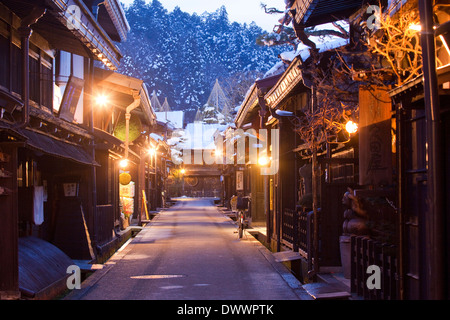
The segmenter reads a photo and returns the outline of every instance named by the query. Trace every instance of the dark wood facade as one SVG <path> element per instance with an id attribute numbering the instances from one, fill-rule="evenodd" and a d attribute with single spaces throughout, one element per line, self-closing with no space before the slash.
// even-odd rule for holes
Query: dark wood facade
<path id="1" fill-rule="evenodd" d="M 100 60 L 107 68 L 116 69 L 121 56 L 111 37 L 128 31 L 125 17 L 116 12 L 102 12 L 95 17 L 84 1 L 5 1 L 0 2 L 0 52 L 2 64 L 0 71 L 0 144 L 1 162 L 0 205 L 7 218 L 0 245 L 9 250 L 2 250 L 0 280 L 0 299 L 16 299 L 23 295 L 33 298 L 45 299 L 65 288 L 65 266 L 70 259 L 94 260 L 96 255 L 96 234 L 98 221 L 95 176 L 99 163 L 95 161 L 93 126 L 92 89 L 94 60 Z M 54 282 L 56 291 L 49 291 L 38 284 L 56 280 L 38 273 L 30 277 L 21 272 L 38 272 L 39 268 L 29 268 L 25 264 L 30 259 L 18 260 L 28 254 L 45 256 L 46 252 L 60 260 L 59 280 Z M 80 9 L 80 18 L 83 23 L 72 29 L 68 15 L 63 14 L 72 5 Z M 125 24 L 121 26 L 113 24 L 112 19 Z M 112 0 L 107 5 L 118 5 L 117 1 Z M 28 282 L 34 278 L 36 287 Z M 95 18 L 100 18 L 103 22 L 98 24 Z M 110 14 L 119 14 L 113 18 Z M 46 250 L 49 245 L 53 250 Z"/>
<path id="2" fill-rule="evenodd" d="M 406 299 L 429 299 L 437 288 L 429 288 L 433 281 L 427 273 L 426 269 L 434 263 L 428 254 L 434 253 L 439 254 L 435 249 L 443 250 L 440 254 L 443 258 L 439 262 L 444 269 L 448 271 L 449 261 L 449 256 L 443 252 L 447 252 L 450 245 L 448 234 L 450 226 L 448 222 L 450 211 L 447 201 L 445 202 L 441 214 L 443 221 L 441 226 L 444 237 L 440 239 L 440 248 L 431 248 L 427 239 L 434 229 L 430 230 L 428 218 L 430 209 L 429 200 L 427 153 L 426 147 L 427 143 L 426 123 L 427 119 L 425 112 L 426 105 L 423 96 L 423 79 L 418 79 L 402 87 L 391 91 L 396 111 L 397 133 L 398 139 L 397 143 L 398 193 L 398 210 L 399 218 L 398 223 L 401 245 L 399 271 L 403 280 L 401 284 L 401 298 Z M 448 149 L 449 137 L 448 127 L 450 94 L 449 90 L 443 88 L 443 84 L 450 80 L 449 67 L 440 70 L 438 75 L 441 136 L 442 141 L 441 152 L 444 171 L 441 177 L 443 181 L 443 197 L 448 197 L 449 174 L 447 168 L 449 161 Z M 442 285 L 445 289 L 441 293 L 448 298 L 450 285 L 448 279 L 442 278 Z"/>
<path id="3" fill-rule="evenodd" d="M 424 75 L 396 88 L 372 86 L 361 86 L 359 93 L 359 132 L 345 145 L 317 155 L 320 197 L 320 209 L 316 222 L 309 213 L 296 212 L 298 208 L 285 208 L 283 204 L 283 169 L 279 173 L 274 185 L 282 190 L 275 193 L 275 215 L 282 214 L 273 220 L 274 230 L 270 233 L 278 242 L 291 248 L 307 259 L 311 254 L 319 258 L 319 266 L 340 266 L 339 251 L 339 239 L 344 221 L 342 213 L 347 211 L 341 200 L 348 187 L 352 188 L 352 194 L 360 201 L 368 218 L 364 234 L 351 236 L 350 280 L 352 292 L 366 299 L 448 299 L 450 286 L 445 273 L 450 265 L 448 256 L 449 241 L 448 206 L 446 201 L 441 201 L 447 193 L 448 177 L 446 167 L 448 162 L 447 145 L 447 114 L 449 83 L 448 69 L 449 53 L 442 44 L 448 32 L 448 14 L 438 10 L 432 18 L 426 16 L 426 1 L 417 1 L 422 20 L 428 23 L 431 31 L 433 22 L 439 26 L 436 36 L 440 35 L 436 52 L 440 67 L 435 70 L 433 36 L 431 32 L 422 35 L 424 50 Z M 298 37 L 302 40 L 302 27 L 333 20 L 338 16 L 347 17 L 360 8 L 361 1 L 340 1 L 341 8 L 327 6 L 327 1 L 295 0 L 288 4 Z M 265 97 L 267 104 L 275 109 L 279 108 L 296 113 L 295 96 L 300 94 L 292 76 L 282 88 L 276 85 Z M 367 267 L 373 263 L 382 267 L 382 290 L 368 290 L 365 283 Z M 305 206 L 302 196 L 308 188 L 303 172 L 299 176 L 286 184 L 297 189 L 296 203 Z M 302 151 L 302 145 L 295 147 L 297 168 L 302 168 L 309 176 L 312 169 L 308 167 L 308 154 Z M 304 88 L 307 104 L 312 104 L 312 92 Z M 284 122 L 272 121 L 274 128 L 281 128 Z M 308 270 L 315 265 L 308 261 Z M 436 9 L 441 2 L 435 1 Z M 440 169 L 433 172 L 438 164 Z M 293 222 L 298 218 L 298 226 Z"/>

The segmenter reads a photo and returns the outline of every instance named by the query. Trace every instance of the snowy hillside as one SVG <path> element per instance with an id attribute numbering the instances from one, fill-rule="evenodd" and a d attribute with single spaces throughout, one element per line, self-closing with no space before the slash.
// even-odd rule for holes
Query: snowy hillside
<path id="1" fill-rule="evenodd" d="M 286 47 L 267 47 L 256 45 L 256 38 L 264 31 L 254 24 L 247 25 L 229 22 L 225 6 L 215 12 L 191 15 L 181 11 L 178 7 L 169 13 L 158 0 L 147 3 L 142 0 L 135 0 L 135 2 L 125 10 L 131 29 L 126 42 L 119 44 L 123 57 L 119 72 L 128 75 L 142 79 L 146 82 L 150 92 L 154 90 L 160 98 L 166 97 L 173 110 L 185 110 L 186 122 L 192 122 L 197 110 L 205 105 L 216 80 L 219 80 L 234 107 L 240 104 L 248 87 L 279 61 L 278 54 L 286 50 Z M 237 90 L 241 86 L 244 90 Z"/>

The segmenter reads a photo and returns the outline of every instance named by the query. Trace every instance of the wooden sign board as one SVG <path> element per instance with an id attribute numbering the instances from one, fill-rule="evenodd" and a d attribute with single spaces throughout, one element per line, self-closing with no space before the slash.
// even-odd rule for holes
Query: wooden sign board
<path id="1" fill-rule="evenodd" d="M 391 116 L 392 104 L 387 88 L 372 87 L 370 88 L 360 88 L 359 95 L 359 173 L 361 185 L 369 185 L 375 187 L 392 184 L 392 149 Z"/>
<path id="2" fill-rule="evenodd" d="M 242 171 L 236 171 L 236 189 L 237 191 L 241 191 L 244 190 L 244 172 Z"/>
<path id="3" fill-rule="evenodd" d="M 67 121 L 72 122 L 75 114 L 77 105 L 83 89 L 84 84 L 84 80 L 71 75 L 65 89 L 63 97 L 61 103 L 59 111 L 59 117 Z"/>

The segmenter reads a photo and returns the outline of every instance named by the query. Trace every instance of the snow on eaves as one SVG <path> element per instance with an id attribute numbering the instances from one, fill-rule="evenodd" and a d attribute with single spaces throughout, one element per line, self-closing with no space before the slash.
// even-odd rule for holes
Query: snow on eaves
<path id="1" fill-rule="evenodd" d="M 156 141 L 162 141 L 165 139 L 162 136 L 155 133 L 150 133 L 150 137 Z"/>
<path id="2" fill-rule="evenodd" d="M 279 56 L 281 60 L 279 61 L 270 69 L 264 74 L 263 78 L 265 78 L 279 74 L 283 73 L 286 70 L 288 66 L 285 62 L 292 62 L 297 56 L 301 57 L 302 61 L 306 61 L 310 56 L 310 47 L 300 44 L 295 51 L 287 51 L 280 54 Z M 349 43 L 349 39 L 337 38 L 336 39 L 329 41 L 320 42 L 316 44 L 317 48 L 319 52 L 323 52 L 341 47 L 346 45 Z"/>
<path id="3" fill-rule="evenodd" d="M 270 69 L 264 74 L 263 78 L 267 78 L 271 76 L 276 76 L 274 75 L 282 74 L 287 68 L 287 64 L 280 60 Z"/>

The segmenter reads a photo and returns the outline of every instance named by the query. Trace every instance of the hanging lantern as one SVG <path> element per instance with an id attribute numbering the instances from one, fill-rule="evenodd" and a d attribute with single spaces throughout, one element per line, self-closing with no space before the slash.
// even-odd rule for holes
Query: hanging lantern
<path id="1" fill-rule="evenodd" d="M 119 181 L 121 185 L 128 185 L 131 181 L 131 175 L 129 173 L 125 172 L 124 172 L 119 175 Z"/>

